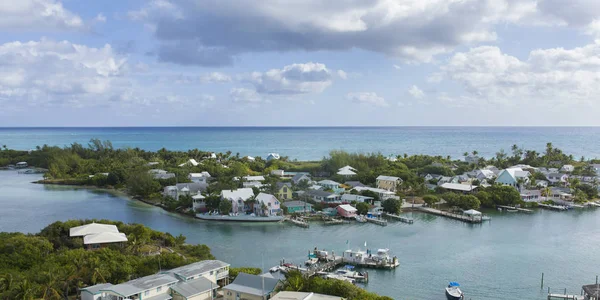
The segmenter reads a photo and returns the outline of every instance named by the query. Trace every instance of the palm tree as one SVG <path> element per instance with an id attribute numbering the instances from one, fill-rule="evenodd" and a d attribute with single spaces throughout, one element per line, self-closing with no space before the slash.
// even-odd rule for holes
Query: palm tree
<path id="1" fill-rule="evenodd" d="M 0 293 L 3 292 L 7 291 L 11 289 L 13 285 L 13 278 L 12 274 L 8 273 L 0 277 Z"/>
<path id="2" fill-rule="evenodd" d="M 470 154 L 468 152 L 464 152 L 463 155 L 465 157 L 466 157 Z"/>
<path id="3" fill-rule="evenodd" d="M 477 156 L 478 155 L 478 151 L 477 150 L 473 150 L 472 153 L 473 156 Z"/>
<path id="4" fill-rule="evenodd" d="M 42 299 L 60 299 L 61 297 L 61 292 L 60 294 L 58 287 L 57 289 L 58 281 L 54 272 L 44 272 L 43 275 L 44 281 L 41 287 L 43 294 Z"/>
<path id="5" fill-rule="evenodd" d="M 15 299 L 29 300 L 33 300 L 37 293 L 38 288 L 26 279 L 22 280 L 17 286 L 15 290 Z"/>

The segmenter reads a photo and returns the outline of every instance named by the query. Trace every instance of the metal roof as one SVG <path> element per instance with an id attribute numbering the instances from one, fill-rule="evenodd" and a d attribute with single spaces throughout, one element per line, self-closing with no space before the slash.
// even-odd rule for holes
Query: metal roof
<path id="1" fill-rule="evenodd" d="M 166 273 L 172 273 L 185 278 L 202 274 L 207 272 L 225 267 L 230 265 L 230 264 L 217 260 L 205 260 L 176 268 L 170 270 Z"/>
<path id="2" fill-rule="evenodd" d="M 121 242 L 127 242 L 128 240 L 125 234 L 124 233 L 116 232 L 118 233 L 110 232 L 102 232 L 104 233 L 91 234 L 84 236 L 84 240 L 83 240 L 85 245 L 94 244 L 114 243 Z"/>
<path id="3" fill-rule="evenodd" d="M 252 295 L 261 296 L 266 295 L 272 292 L 278 284 L 279 280 L 262 276 L 243 273 L 239 273 L 234 282 L 224 287 L 223 289 Z"/>
<path id="4" fill-rule="evenodd" d="M 84 225 L 70 228 L 69 232 L 71 237 L 84 236 L 86 235 L 99 233 L 108 232 L 118 233 L 119 231 L 115 225 L 107 224 L 93 223 Z"/>
<path id="5" fill-rule="evenodd" d="M 99 284 L 83 288 L 80 289 L 83 290 L 84 290 L 89 292 L 93 294 L 99 294 L 101 290 L 111 286 L 113 285 L 110 283 L 101 283 L 103 284 Z"/>
<path id="6" fill-rule="evenodd" d="M 101 291 L 111 291 L 125 297 L 141 293 L 141 292 L 169 284 L 178 282 L 179 280 L 170 274 L 160 273 L 158 274 L 150 275 L 129 281 L 121 284 L 115 285 L 101 289 Z"/>
<path id="7" fill-rule="evenodd" d="M 180 282 L 170 288 L 182 296 L 187 298 L 216 289 L 220 286 L 203 277 L 200 278 L 185 282 Z"/>

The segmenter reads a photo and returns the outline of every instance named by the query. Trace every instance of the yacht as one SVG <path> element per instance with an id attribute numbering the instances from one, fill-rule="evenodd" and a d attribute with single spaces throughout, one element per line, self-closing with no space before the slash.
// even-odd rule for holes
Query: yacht
<path id="1" fill-rule="evenodd" d="M 462 300 L 464 299 L 464 295 L 460 288 L 460 284 L 456 282 L 450 282 L 448 286 L 446 288 L 446 296 L 448 300 Z"/>

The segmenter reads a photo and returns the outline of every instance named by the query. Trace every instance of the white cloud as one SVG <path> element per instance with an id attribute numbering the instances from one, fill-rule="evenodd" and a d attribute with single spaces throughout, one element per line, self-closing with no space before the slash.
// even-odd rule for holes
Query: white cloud
<path id="1" fill-rule="evenodd" d="M 107 21 L 106 15 L 105 17 L 102 13 L 100 13 L 95 17 L 95 21 L 98 22 L 99 22 L 103 23 Z"/>
<path id="2" fill-rule="evenodd" d="M 61 2 L 52 0 L 4 0 L 0 2 L 0 29 L 21 30 L 53 30 L 80 29 L 84 28 L 84 23 L 81 18 L 77 15 L 64 8 Z"/>
<path id="3" fill-rule="evenodd" d="M 500 49 L 496 47 L 484 46 L 471 49 L 467 52 L 455 54 L 446 65 L 441 67 L 443 76 L 462 85 L 467 94 L 460 97 L 444 96 L 441 100 L 454 103 L 467 102 L 486 104 L 493 103 L 505 105 L 530 104 L 541 106 L 582 103 L 596 106 L 597 98 L 600 93 L 600 43 L 595 43 L 583 47 L 568 49 L 559 48 L 532 50 L 527 60 L 523 61 L 515 57 L 502 53 Z M 471 101 L 475 98 L 481 101 Z"/>
<path id="4" fill-rule="evenodd" d="M 409 94 L 416 99 L 421 99 L 425 97 L 425 93 L 418 87 L 416 85 L 412 85 L 410 89 L 408 91 Z"/>
<path id="5" fill-rule="evenodd" d="M 308 62 L 309 63 L 288 65 L 280 69 L 272 69 L 263 73 L 259 72 L 255 72 L 249 75 L 242 76 L 242 79 L 247 81 L 253 84 L 257 93 L 261 94 L 276 95 L 293 95 L 313 93 L 320 93 L 332 84 L 332 74 L 324 64 Z"/>
<path id="6" fill-rule="evenodd" d="M 398 65 L 394 64 L 393 67 L 398 70 L 400 70 L 402 67 Z"/>
<path id="7" fill-rule="evenodd" d="M 234 102 L 251 103 L 255 103 L 262 102 L 263 100 L 261 96 L 254 90 L 245 88 L 232 88 L 230 91 L 230 96 L 233 100 Z"/>
<path id="8" fill-rule="evenodd" d="M 199 80 L 203 83 L 224 83 L 229 82 L 232 80 L 230 76 L 226 74 L 219 72 L 210 72 L 212 73 L 205 74 L 200 76 Z"/>
<path id="9" fill-rule="evenodd" d="M 345 71 L 341 70 L 337 70 L 337 73 L 340 78 L 346 80 L 348 78 L 348 74 Z"/>
<path id="10" fill-rule="evenodd" d="M 360 92 L 358 93 L 348 93 L 346 97 L 353 102 L 367 105 L 372 106 L 385 107 L 389 106 L 388 104 L 383 97 L 378 96 L 376 93 L 372 92 Z"/>

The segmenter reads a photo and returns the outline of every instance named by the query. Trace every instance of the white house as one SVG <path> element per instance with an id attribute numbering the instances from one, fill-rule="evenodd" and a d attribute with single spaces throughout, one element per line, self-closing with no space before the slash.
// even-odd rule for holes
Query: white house
<path id="1" fill-rule="evenodd" d="M 353 188 L 355 190 L 359 192 L 359 193 L 366 190 L 371 191 L 379 195 L 380 200 L 385 200 L 389 198 L 394 198 L 394 199 L 398 198 L 395 194 L 394 192 L 383 189 L 378 188 L 366 187 L 362 187 L 358 186 Z"/>
<path id="2" fill-rule="evenodd" d="M 235 213 L 244 213 L 244 202 L 253 197 L 254 195 L 252 188 L 242 188 L 234 190 L 223 190 L 221 193 L 221 200 L 228 200 L 232 202 L 232 211 Z"/>
<path id="3" fill-rule="evenodd" d="M 522 190 L 520 193 L 522 200 L 526 202 L 539 202 L 541 199 L 541 191 L 539 190 Z"/>
<path id="4" fill-rule="evenodd" d="M 398 177 L 390 176 L 379 175 L 376 179 L 376 184 L 378 188 L 383 189 L 394 192 L 396 191 L 398 186 L 402 183 L 402 179 Z"/>
<path id="5" fill-rule="evenodd" d="M 518 189 L 521 187 L 520 181 L 523 184 L 528 184 L 529 180 L 530 173 L 519 168 L 509 168 L 501 171 L 495 181 L 497 183 L 504 185 L 512 186 Z"/>
<path id="6" fill-rule="evenodd" d="M 343 194 L 341 197 L 341 199 L 342 203 L 361 202 L 371 202 L 375 199 L 372 197 L 364 196 L 360 195 L 348 194 Z"/>
<path id="7" fill-rule="evenodd" d="M 439 187 L 449 190 L 458 192 L 469 193 L 478 188 L 478 186 L 466 184 L 452 183 L 444 183 Z"/>
<path id="8" fill-rule="evenodd" d="M 193 211 L 202 211 L 206 209 L 206 205 L 204 200 L 205 198 L 202 194 L 198 193 L 200 194 L 193 195 L 192 198 L 193 203 L 192 206 Z"/>
<path id="9" fill-rule="evenodd" d="M 277 153 L 269 153 L 267 156 L 266 160 L 269 161 L 273 160 L 277 160 L 280 159 L 280 155 Z"/>
<path id="10" fill-rule="evenodd" d="M 200 165 L 199 164 L 195 159 L 189 159 L 189 160 L 179 165 L 179 167 L 183 167 L 187 165 L 196 166 Z"/>
<path id="11" fill-rule="evenodd" d="M 492 179 L 495 177 L 495 173 L 491 170 L 485 169 L 478 169 L 480 170 L 476 170 L 475 175 L 476 178 L 481 181 L 484 180 L 488 179 Z"/>
<path id="12" fill-rule="evenodd" d="M 256 202 L 254 206 L 254 213 L 257 215 L 263 215 L 270 216 L 277 215 L 280 211 L 280 203 L 278 199 L 274 195 L 260 192 L 255 198 Z M 263 204 L 266 208 L 265 210 L 261 209 Z"/>
<path id="13" fill-rule="evenodd" d="M 568 175 L 563 173 L 550 173 L 546 176 L 548 180 L 548 181 L 553 184 L 564 184 L 568 182 Z"/>
<path id="14" fill-rule="evenodd" d="M 102 233 L 106 232 L 119 233 L 118 229 L 115 225 L 109 224 L 105 224 L 97 223 L 93 222 L 88 224 L 70 228 L 69 231 L 69 237 L 80 237 L 92 234 Z"/>
<path id="15" fill-rule="evenodd" d="M 188 179 L 193 182 L 202 182 L 206 183 L 207 181 L 211 176 L 208 172 L 204 171 L 200 173 L 189 173 L 188 175 Z"/>
<path id="16" fill-rule="evenodd" d="M 196 195 L 206 190 L 209 185 L 205 182 L 193 182 L 191 183 L 179 183 L 173 186 L 167 186 L 164 188 L 163 195 L 166 197 L 171 197 L 177 200 L 179 196 L 186 195 Z"/>
<path id="17" fill-rule="evenodd" d="M 28 166 L 27 162 L 17 162 L 16 165 L 17 168 L 24 168 L 28 167 Z"/>
<path id="18" fill-rule="evenodd" d="M 569 173 L 574 171 L 574 166 L 569 164 L 566 164 L 562 166 L 560 170 L 562 172 L 567 172 Z"/>
<path id="19" fill-rule="evenodd" d="M 101 248 L 109 244 L 127 242 L 128 240 L 125 234 L 119 232 L 117 226 L 110 224 L 102 224 L 93 222 L 88 224 L 70 228 L 69 233 L 69 237 L 83 237 L 84 244 L 88 250 L 97 249 Z"/>
<path id="20" fill-rule="evenodd" d="M 255 157 L 249 156 L 244 157 L 249 161 L 255 161 Z"/>
<path id="21" fill-rule="evenodd" d="M 548 187 L 548 181 L 544 180 L 536 180 L 535 183 L 536 186 L 541 188 L 545 188 Z"/>

